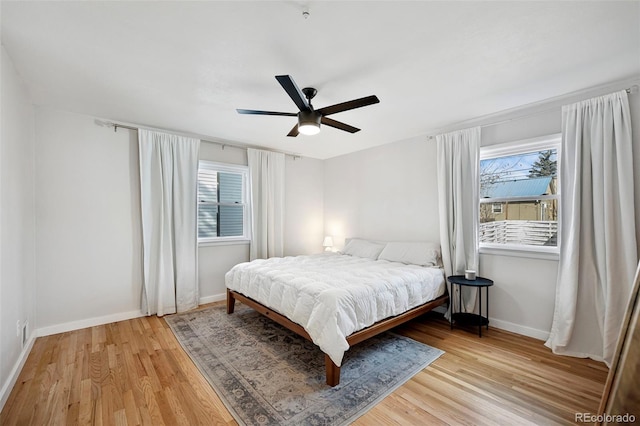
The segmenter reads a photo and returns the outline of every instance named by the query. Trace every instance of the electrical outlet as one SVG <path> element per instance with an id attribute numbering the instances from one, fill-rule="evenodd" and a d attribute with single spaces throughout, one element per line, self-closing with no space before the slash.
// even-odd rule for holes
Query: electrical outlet
<path id="1" fill-rule="evenodd" d="M 16 327 L 17 337 L 21 337 L 22 333 L 21 323 L 19 319 L 16 324 Z"/>
<path id="2" fill-rule="evenodd" d="M 24 347 L 26 343 L 27 339 L 28 327 L 29 322 L 26 320 L 22 328 L 22 347 Z"/>

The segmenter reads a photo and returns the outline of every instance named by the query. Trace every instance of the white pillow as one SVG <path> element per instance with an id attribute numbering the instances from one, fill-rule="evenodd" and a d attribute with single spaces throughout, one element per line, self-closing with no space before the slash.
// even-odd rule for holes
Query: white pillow
<path id="1" fill-rule="evenodd" d="M 383 251 L 379 254 L 379 259 L 408 264 L 413 264 L 423 266 L 440 266 L 440 248 L 439 244 L 430 242 L 388 242 Z"/>
<path id="2" fill-rule="evenodd" d="M 349 241 L 343 249 L 342 253 L 349 255 L 354 256 L 376 260 L 385 247 L 385 245 L 373 242 L 367 240 L 359 239 L 354 238 Z"/>

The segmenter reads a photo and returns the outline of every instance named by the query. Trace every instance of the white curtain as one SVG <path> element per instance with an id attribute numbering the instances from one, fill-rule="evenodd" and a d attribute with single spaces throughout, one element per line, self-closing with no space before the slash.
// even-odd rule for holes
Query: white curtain
<path id="1" fill-rule="evenodd" d="M 610 365 L 633 282 L 635 267 L 638 262 L 634 210 L 634 183 L 632 157 L 631 117 L 626 91 L 621 91 L 563 107 L 562 151 L 561 156 L 561 200 L 559 212 L 561 220 L 560 257 L 554 316 L 550 336 L 546 344 L 555 353 L 603 360 Z"/>
<path id="2" fill-rule="evenodd" d="M 143 271 L 144 277 L 142 303 L 142 310 L 148 315 L 156 314 L 160 316 L 192 309 L 198 305 L 197 230 L 197 181 L 199 140 L 185 137 L 140 129 L 138 133 L 141 192 L 142 227 L 143 241 Z"/>
<path id="3" fill-rule="evenodd" d="M 472 269 L 478 271 L 479 262 L 478 247 L 479 193 L 479 172 L 480 128 L 476 127 L 436 136 L 437 148 L 437 166 L 439 201 L 440 231 L 442 256 L 445 272 L 447 276 L 464 274 L 465 269 Z M 476 289 L 463 286 L 463 310 L 469 312 L 474 310 L 476 298 Z M 458 296 L 450 293 L 450 309 L 453 305 L 458 312 Z"/>
<path id="4" fill-rule="evenodd" d="M 248 164 L 251 176 L 252 210 L 252 239 L 250 247 L 250 260 L 262 258 L 277 257 L 283 256 L 284 250 L 284 208 L 285 154 L 253 149 L 248 149 Z"/>

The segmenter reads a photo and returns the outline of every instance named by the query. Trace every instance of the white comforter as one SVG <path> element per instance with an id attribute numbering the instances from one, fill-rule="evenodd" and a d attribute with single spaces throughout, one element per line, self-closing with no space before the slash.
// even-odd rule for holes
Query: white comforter
<path id="1" fill-rule="evenodd" d="M 336 365 L 340 367 L 344 352 L 350 348 L 345 337 L 382 319 L 397 315 L 442 295 L 445 290 L 444 274 L 442 269 L 417 266 L 380 260 L 375 260 L 333 253 L 323 253 L 316 255 L 263 259 L 236 265 L 225 276 L 226 286 L 276 311 L 304 327 L 316 345 L 331 358 Z"/>

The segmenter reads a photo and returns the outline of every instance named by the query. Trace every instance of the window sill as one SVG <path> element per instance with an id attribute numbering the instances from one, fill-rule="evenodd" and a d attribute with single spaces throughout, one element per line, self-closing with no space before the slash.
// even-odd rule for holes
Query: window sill
<path id="1" fill-rule="evenodd" d="M 230 240 L 207 241 L 198 241 L 198 247 L 224 246 L 229 245 L 247 245 L 251 243 L 251 239 L 228 239 Z"/>
<path id="2" fill-rule="evenodd" d="M 479 248 L 479 254 L 530 258 L 536 259 L 551 260 L 559 261 L 559 248 L 535 247 L 509 246 L 499 245 L 484 245 Z"/>

